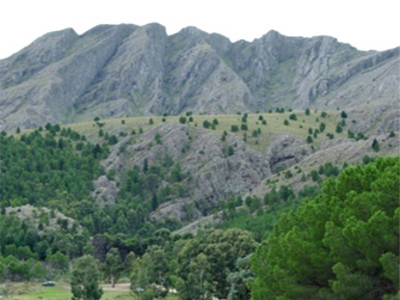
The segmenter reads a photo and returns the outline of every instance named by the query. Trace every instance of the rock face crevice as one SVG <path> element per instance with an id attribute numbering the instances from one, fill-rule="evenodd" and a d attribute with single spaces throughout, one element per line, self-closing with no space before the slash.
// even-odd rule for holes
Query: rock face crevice
<path id="1" fill-rule="evenodd" d="M 96 115 L 103 118 L 142 115 L 179 114 L 186 111 L 208 114 L 264 111 L 280 107 L 303 109 L 310 107 L 329 109 L 354 108 L 366 103 L 377 105 L 397 105 L 399 98 L 399 48 L 383 51 L 359 51 L 350 45 L 339 43 L 335 38 L 324 36 L 309 38 L 283 36 L 274 30 L 252 42 L 240 41 L 232 43 L 224 36 L 217 34 L 209 34 L 194 27 L 185 28 L 173 35 L 168 36 L 164 27 L 158 24 L 140 26 L 123 24 L 119 25 L 100 25 L 79 36 L 71 29 L 46 34 L 19 52 L 6 59 L 0 61 L 0 117 L 2 129 L 9 130 L 16 127 L 29 128 L 50 123 L 63 123 L 90 120 Z"/>

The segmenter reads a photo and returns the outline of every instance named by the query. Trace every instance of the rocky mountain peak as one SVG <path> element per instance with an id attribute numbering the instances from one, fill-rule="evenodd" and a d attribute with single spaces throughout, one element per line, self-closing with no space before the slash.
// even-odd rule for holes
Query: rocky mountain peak
<path id="1" fill-rule="evenodd" d="M 7 59 L 0 61 L 0 116 L 5 130 L 17 127 L 33 127 L 50 122 L 64 123 L 79 120 L 88 120 L 99 114 L 102 118 L 139 115 L 159 115 L 163 113 L 178 114 L 188 110 L 200 113 L 230 113 L 254 111 L 264 111 L 278 107 L 301 109 L 308 107 L 338 108 L 355 107 L 365 102 L 397 105 L 398 98 L 399 74 L 396 68 L 399 61 L 398 49 L 379 52 L 362 52 L 347 44 L 339 43 L 334 37 L 320 36 L 311 38 L 287 37 L 276 31 L 271 31 L 252 42 L 239 41 L 232 44 L 227 37 L 214 33 L 209 34 L 195 27 L 188 27 L 169 37 L 164 27 L 156 23 L 141 26 L 128 24 L 114 25 L 99 25 L 79 36 L 71 29 L 46 34 L 24 49 Z"/>

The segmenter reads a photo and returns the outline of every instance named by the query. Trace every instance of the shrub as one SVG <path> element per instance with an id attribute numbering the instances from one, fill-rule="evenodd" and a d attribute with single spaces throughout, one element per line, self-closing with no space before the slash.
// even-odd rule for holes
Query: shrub
<path id="1" fill-rule="evenodd" d="M 264 119 L 263 118 L 262 123 L 263 125 L 267 125 L 267 121 Z"/>
<path id="2" fill-rule="evenodd" d="M 284 121 L 284 125 L 287 126 L 289 126 L 289 122 L 286 118 Z"/>
<path id="3" fill-rule="evenodd" d="M 327 133 L 327 135 L 325 135 L 331 139 L 335 138 L 334 137 L 334 134 L 330 133 Z"/>
<path id="4" fill-rule="evenodd" d="M 313 143 L 313 138 L 309 135 L 307 138 L 307 143 Z"/>
<path id="5" fill-rule="evenodd" d="M 185 124 L 187 120 L 188 119 L 184 116 L 182 116 L 179 118 L 179 122 L 182 124 Z"/>
<path id="6" fill-rule="evenodd" d="M 239 127 L 236 125 L 231 125 L 231 131 L 234 132 L 238 132 L 239 131 Z"/>
<path id="7" fill-rule="evenodd" d="M 321 113 L 321 117 L 324 118 L 326 118 L 327 114 L 326 112 L 322 111 Z"/>
<path id="8" fill-rule="evenodd" d="M 203 123 L 203 127 L 207 129 L 211 126 L 211 124 L 208 120 L 204 120 Z"/>
<path id="9" fill-rule="evenodd" d="M 244 131 L 248 130 L 248 128 L 247 124 L 242 123 L 240 129 Z"/>
<path id="10" fill-rule="evenodd" d="M 343 130 L 342 126 L 339 124 L 337 124 L 336 128 L 336 132 L 339 133 L 341 133 Z"/>
<path id="11" fill-rule="evenodd" d="M 214 126 L 215 125 L 218 125 L 219 123 L 218 119 L 215 118 L 213 121 Z"/>
<path id="12" fill-rule="evenodd" d="M 375 152 L 379 152 L 380 151 L 380 147 L 378 141 L 375 139 L 374 138 L 372 145 L 372 147 Z"/>
<path id="13" fill-rule="evenodd" d="M 343 118 L 347 118 L 347 113 L 344 111 L 341 112 L 341 117 Z"/>
<path id="14" fill-rule="evenodd" d="M 149 119 L 149 124 L 152 125 L 154 124 L 154 122 L 152 118 Z"/>
<path id="15" fill-rule="evenodd" d="M 262 121 L 263 120 L 263 116 L 261 115 L 259 115 L 258 120 Z"/>
<path id="16" fill-rule="evenodd" d="M 297 120 L 297 115 L 294 113 L 293 113 L 289 115 L 289 119 L 292 120 Z"/>
<path id="17" fill-rule="evenodd" d="M 310 110 L 308 107 L 305 111 L 305 113 L 307 116 L 310 115 Z"/>
<path id="18" fill-rule="evenodd" d="M 319 126 L 319 130 L 321 133 L 325 130 L 326 126 L 326 124 L 322 122 L 321 122 Z"/>

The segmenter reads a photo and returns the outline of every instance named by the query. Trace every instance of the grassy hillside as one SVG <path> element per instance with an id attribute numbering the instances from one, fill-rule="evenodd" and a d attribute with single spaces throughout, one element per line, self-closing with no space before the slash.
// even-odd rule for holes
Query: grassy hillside
<path id="1" fill-rule="evenodd" d="M 288 134 L 296 136 L 306 141 L 308 136 L 312 136 L 314 148 L 318 149 L 322 137 L 326 137 L 326 133 L 332 133 L 336 137 L 342 137 L 347 135 L 345 128 L 341 133 L 336 133 L 336 128 L 340 112 L 336 111 L 325 111 L 326 115 L 321 111 L 315 110 L 306 115 L 304 111 L 296 111 L 280 113 L 269 113 L 249 114 L 247 118 L 246 122 L 242 122 L 243 114 L 229 115 L 200 115 L 184 116 L 185 122 L 188 126 L 202 128 L 221 136 L 224 131 L 234 134 L 243 139 L 247 135 L 247 143 L 257 150 L 262 150 L 269 145 L 276 135 L 284 134 Z M 99 130 L 117 135 L 124 134 L 132 134 L 133 130 L 136 134 L 151 129 L 164 122 L 170 122 L 179 123 L 182 116 L 150 116 L 146 117 L 131 117 L 99 120 L 98 122 L 88 122 L 71 124 L 66 126 L 85 135 L 90 140 L 95 143 L 100 141 Z M 326 127 L 322 133 L 319 133 L 317 138 L 314 137 L 315 128 L 320 130 L 320 123 L 324 123 Z M 204 128 L 204 121 L 210 122 L 209 128 Z M 238 126 L 238 132 L 232 132 L 232 126 Z M 242 124 L 247 124 L 247 130 L 241 129 Z M 292 120 L 289 115 L 295 115 L 297 120 Z M 218 125 L 212 126 L 214 120 L 218 121 Z M 310 128 L 312 129 L 312 134 L 308 133 Z M 254 134 L 254 130 L 262 133 Z M 284 125 L 286 119 L 289 125 Z"/>

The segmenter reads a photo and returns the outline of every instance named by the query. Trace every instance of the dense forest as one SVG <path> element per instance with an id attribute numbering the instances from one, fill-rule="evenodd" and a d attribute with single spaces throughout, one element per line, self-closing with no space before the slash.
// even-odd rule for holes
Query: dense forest
<path id="1" fill-rule="evenodd" d="M 273 189 L 262 197 L 250 196 L 243 198 L 234 195 L 214 206 L 201 206 L 200 210 L 222 212 L 222 223 L 198 231 L 197 235 L 172 233 L 186 224 L 168 218 L 158 222 L 149 216 L 161 205 L 187 193 L 185 182 L 191 177 L 182 171 L 180 164 L 167 157 L 161 164 L 149 164 L 147 160 L 129 170 L 119 182 L 120 192 L 114 204 L 101 205 L 92 197 L 94 180 L 103 174 L 111 181 L 116 174 L 106 171 L 100 162 L 107 157 L 117 136 L 106 137 L 101 144 L 93 144 L 77 132 L 48 123 L 45 127 L 20 135 L 0 134 L 0 280 L 22 281 L 55 278 L 71 278 L 71 283 L 76 299 L 89 298 L 74 282 L 80 282 L 84 276 L 83 270 L 88 266 L 93 281 L 104 280 L 113 284 L 122 276 L 130 279 L 132 293 L 141 293 L 141 299 L 164 298 L 170 289 L 175 289 L 181 299 L 270 299 L 394 299 L 399 290 L 399 157 L 390 157 L 364 160 L 364 165 L 350 166 L 340 170 L 331 164 L 326 164 L 314 173 L 316 186 L 306 186 L 299 193 L 284 185 Z M 101 293 L 94 288 L 93 299 L 99 299 Z M 186 213 L 191 214 L 189 206 Z"/>

